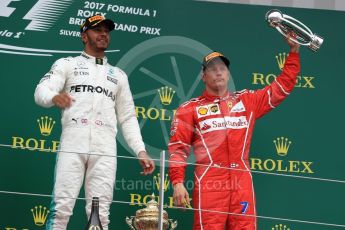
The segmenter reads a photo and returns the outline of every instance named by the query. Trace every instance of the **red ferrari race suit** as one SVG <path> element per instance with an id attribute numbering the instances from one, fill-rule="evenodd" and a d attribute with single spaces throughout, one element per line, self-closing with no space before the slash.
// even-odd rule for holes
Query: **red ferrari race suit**
<path id="1" fill-rule="evenodd" d="M 256 230 L 256 215 L 254 191 L 249 162 L 249 151 L 253 131 L 256 120 L 280 104 L 289 94 L 293 89 L 300 69 L 299 54 L 290 52 L 282 72 L 271 84 L 260 90 L 245 90 L 233 93 L 228 93 L 222 97 L 213 96 L 205 92 L 199 97 L 182 104 L 178 109 L 171 127 L 171 137 L 169 145 L 170 160 L 169 173 L 172 184 L 184 183 L 186 163 L 192 147 L 194 152 L 196 163 L 194 174 L 193 208 L 195 208 L 193 229 L 214 230 Z"/>

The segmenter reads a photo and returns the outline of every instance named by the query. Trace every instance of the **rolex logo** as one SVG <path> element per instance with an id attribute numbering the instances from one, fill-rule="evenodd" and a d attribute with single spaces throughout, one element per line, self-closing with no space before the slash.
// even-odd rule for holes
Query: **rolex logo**
<path id="1" fill-rule="evenodd" d="M 285 53 L 279 53 L 276 57 L 277 62 L 280 69 L 281 70 L 283 69 L 286 59 L 286 57 L 289 55 Z"/>
<path id="2" fill-rule="evenodd" d="M 288 152 L 290 146 L 292 142 L 287 139 L 289 138 L 282 137 L 278 137 L 277 139 L 273 141 L 275 145 L 276 149 L 278 155 L 282 156 L 286 156 Z"/>
<path id="3" fill-rule="evenodd" d="M 41 134 L 44 136 L 48 136 L 50 135 L 55 123 L 55 121 L 51 120 L 53 119 L 47 116 L 43 117 L 39 118 L 41 119 L 37 119 L 38 124 L 40 129 Z"/>
<path id="4" fill-rule="evenodd" d="M 272 227 L 272 230 L 290 230 L 290 228 L 289 228 L 285 225 L 280 224 L 278 225 L 274 225 L 276 226 Z"/>
<path id="5" fill-rule="evenodd" d="M 155 182 L 156 186 L 156 187 L 159 191 L 160 183 L 161 183 L 160 178 L 160 173 L 158 173 L 156 177 L 155 175 L 153 178 Z M 168 187 L 170 183 L 169 179 L 168 178 L 168 174 L 165 175 L 165 176 L 163 188 L 164 188 L 164 191 L 167 191 Z"/>
<path id="6" fill-rule="evenodd" d="M 49 211 L 46 207 L 42 207 L 42 205 L 37 206 L 39 207 L 35 206 L 34 209 L 31 209 L 31 213 L 32 212 L 35 225 L 39 226 L 43 226 L 45 224 Z"/>
<path id="7" fill-rule="evenodd" d="M 172 99 L 175 93 L 176 92 L 172 90 L 174 89 L 167 87 L 169 86 L 164 86 L 166 87 L 161 87 L 158 91 L 160 98 L 162 104 L 167 105 L 171 104 Z"/>

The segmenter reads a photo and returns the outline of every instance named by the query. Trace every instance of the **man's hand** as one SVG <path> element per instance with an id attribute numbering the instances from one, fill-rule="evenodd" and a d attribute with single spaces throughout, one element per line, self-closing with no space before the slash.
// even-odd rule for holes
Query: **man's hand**
<path id="1" fill-rule="evenodd" d="M 295 33 L 292 31 L 290 31 L 287 35 L 286 39 L 288 44 L 290 47 L 290 52 L 293 52 L 298 53 L 299 51 L 300 44 L 299 44 L 295 42 L 290 39 L 291 37 L 294 38 L 297 36 L 296 33 Z"/>
<path id="2" fill-rule="evenodd" d="M 173 196 L 174 204 L 179 207 L 185 207 L 187 204 L 190 205 L 190 202 L 189 195 L 186 189 L 183 184 L 184 183 L 178 183 L 174 185 L 174 191 Z"/>
<path id="3" fill-rule="evenodd" d="M 72 97 L 68 94 L 64 92 L 57 95 L 52 98 L 52 102 L 58 107 L 62 109 L 63 109 L 67 108 L 71 106 L 73 101 L 74 101 Z"/>
<path id="4" fill-rule="evenodd" d="M 155 164 L 154 162 L 149 156 L 146 152 L 147 151 L 140 151 L 138 155 L 139 161 L 143 169 L 143 173 L 142 171 L 141 174 L 146 175 L 151 174 L 155 169 Z"/>

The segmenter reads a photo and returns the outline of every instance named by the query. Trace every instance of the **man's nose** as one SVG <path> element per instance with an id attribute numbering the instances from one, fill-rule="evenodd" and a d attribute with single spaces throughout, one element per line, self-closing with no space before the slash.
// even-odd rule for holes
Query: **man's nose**
<path id="1" fill-rule="evenodd" d="M 222 70 L 220 69 L 216 69 L 216 75 L 221 75 L 222 74 Z"/>

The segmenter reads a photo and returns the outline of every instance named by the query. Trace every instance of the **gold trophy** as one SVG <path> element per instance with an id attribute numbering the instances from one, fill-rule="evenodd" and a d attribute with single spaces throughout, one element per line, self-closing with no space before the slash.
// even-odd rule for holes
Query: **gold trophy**
<path id="1" fill-rule="evenodd" d="M 134 230 L 157 230 L 159 221 L 158 219 L 159 213 L 158 203 L 155 201 L 155 197 L 153 193 L 151 196 L 151 200 L 145 205 L 148 207 L 141 209 L 137 210 L 135 216 L 127 217 L 126 218 L 126 222 L 131 229 Z M 163 212 L 163 230 L 167 230 L 170 223 L 170 229 L 172 230 L 176 228 L 177 226 L 177 221 L 173 221 L 172 219 L 168 219 L 168 215 L 166 211 L 164 209 Z"/>

